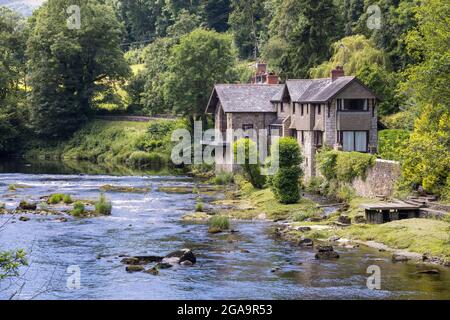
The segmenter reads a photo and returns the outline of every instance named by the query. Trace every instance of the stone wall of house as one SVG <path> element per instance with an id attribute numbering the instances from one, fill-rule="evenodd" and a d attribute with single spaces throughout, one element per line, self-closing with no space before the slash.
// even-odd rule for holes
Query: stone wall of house
<path id="1" fill-rule="evenodd" d="M 399 162 L 378 159 L 375 165 L 367 171 L 366 179 L 358 178 L 353 181 L 352 186 L 356 191 L 358 196 L 366 197 L 387 196 L 391 196 L 393 193 L 395 184 L 401 173 L 401 168 Z"/>

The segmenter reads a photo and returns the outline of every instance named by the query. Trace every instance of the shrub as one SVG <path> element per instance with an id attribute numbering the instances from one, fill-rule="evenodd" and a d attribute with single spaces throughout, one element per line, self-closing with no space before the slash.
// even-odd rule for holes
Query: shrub
<path id="1" fill-rule="evenodd" d="M 197 204 L 196 202 L 195 211 L 198 212 L 203 212 L 203 203 L 199 202 Z"/>
<path id="2" fill-rule="evenodd" d="M 323 148 L 318 152 L 317 157 L 317 162 L 320 173 L 329 181 L 330 181 L 336 178 L 336 168 L 337 158 L 339 153 L 336 151 L 325 148 Z"/>
<path id="3" fill-rule="evenodd" d="M 337 190 L 336 197 L 338 200 L 346 203 L 350 203 L 350 201 L 354 198 L 356 193 L 354 189 L 351 187 L 347 185 L 341 185 Z"/>
<path id="4" fill-rule="evenodd" d="M 99 198 L 99 202 L 98 200 L 95 204 L 95 211 L 97 214 L 104 215 L 111 215 L 112 210 L 112 206 L 111 202 L 107 201 L 105 195 L 102 193 Z"/>
<path id="5" fill-rule="evenodd" d="M 275 197 L 278 201 L 285 204 L 289 204 L 298 202 L 300 198 L 300 179 L 302 175 L 302 171 L 300 167 L 302 160 L 301 152 L 298 143 L 295 139 L 289 137 L 287 138 L 280 138 L 274 146 L 274 148 L 278 147 L 279 151 L 278 155 L 272 148 L 272 156 L 271 160 L 272 164 L 278 161 L 279 165 L 279 169 L 271 179 L 271 187 Z"/>
<path id="6" fill-rule="evenodd" d="M 247 138 L 243 138 L 236 141 L 234 145 L 234 156 L 237 161 L 243 161 L 242 167 L 246 178 L 255 188 L 262 189 L 265 183 L 265 177 L 261 173 L 257 151 L 256 143 Z M 238 157 L 238 155 L 243 155 L 245 159 L 239 159 L 242 157 Z"/>
<path id="7" fill-rule="evenodd" d="M 394 129 L 389 130 L 384 130 L 379 132 L 379 142 L 378 146 L 379 155 L 384 159 L 390 160 L 401 161 L 401 155 L 403 151 L 407 146 L 408 142 L 409 142 L 410 132 L 406 130 Z"/>
<path id="8" fill-rule="evenodd" d="M 53 204 L 57 204 L 63 201 L 63 200 L 65 196 L 64 194 L 55 194 L 51 195 L 48 201 L 48 203 Z"/>
<path id="9" fill-rule="evenodd" d="M 277 172 L 272 179 L 272 183 L 271 187 L 275 197 L 280 203 L 287 204 L 297 203 L 300 199 L 300 194 L 299 181 L 301 174 L 301 170 L 298 166 L 294 166 L 289 168 L 280 168 Z"/>
<path id="10" fill-rule="evenodd" d="M 62 200 L 65 204 L 69 204 L 73 203 L 73 201 L 70 195 L 64 195 L 63 200 Z"/>
<path id="11" fill-rule="evenodd" d="M 316 193 L 318 194 L 322 193 L 324 182 L 323 178 L 321 177 L 311 177 L 307 182 L 305 190 L 310 193 Z"/>
<path id="12" fill-rule="evenodd" d="M 232 184 L 234 181 L 234 176 L 232 173 L 224 172 L 224 171 L 216 174 L 216 175 L 213 179 L 213 183 L 217 185 L 225 185 Z"/>
<path id="13" fill-rule="evenodd" d="M 228 217 L 223 215 L 215 215 L 209 220 L 209 224 L 211 228 L 218 228 L 221 230 L 228 230 L 230 227 L 230 223 Z"/>
<path id="14" fill-rule="evenodd" d="M 71 212 L 72 215 L 76 217 L 79 217 L 84 215 L 85 211 L 85 206 L 82 202 L 78 201 L 76 202 L 75 202 L 73 206 L 73 210 Z"/>
<path id="15" fill-rule="evenodd" d="M 163 165 L 167 163 L 167 159 L 162 155 L 158 153 L 149 153 L 142 151 L 136 151 L 132 153 L 131 154 L 128 160 L 128 164 L 136 168 L 146 168 L 154 166 L 158 167 Z"/>
<path id="16" fill-rule="evenodd" d="M 372 155 L 356 152 L 339 152 L 336 163 L 336 176 L 339 181 L 348 182 L 352 182 L 354 178 L 361 177 L 365 179 L 366 171 L 375 164 L 376 157 Z"/>

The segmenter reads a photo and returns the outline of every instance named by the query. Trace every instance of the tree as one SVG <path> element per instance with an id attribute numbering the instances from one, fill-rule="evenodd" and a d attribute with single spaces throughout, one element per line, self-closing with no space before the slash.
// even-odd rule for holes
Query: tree
<path id="1" fill-rule="evenodd" d="M 7 154 L 18 150 L 20 145 L 19 141 L 21 134 L 24 129 L 25 117 L 26 119 L 24 104 L 26 92 L 26 83 L 25 78 L 26 70 L 25 65 L 26 27 L 24 19 L 20 16 L 7 8 L 0 7 L 0 107 L 0 155 Z"/>
<path id="2" fill-rule="evenodd" d="M 339 38 L 341 34 L 339 16 L 332 0 L 274 0 L 277 4 L 275 8 L 274 16 L 270 24 L 270 36 L 282 45 L 276 49 L 281 56 L 271 54 L 274 50 L 264 50 L 264 56 L 271 66 L 276 68 L 281 75 L 292 78 L 302 77 L 306 77 L 310 68 L 317 65 L 330 57 L 332 43 Z M 273 48 L 274 42 L 270 40 L 268 46 Z"/>
<path id="3" fill-rule="evenodd" d="M 259 45 L 261 40 L 267 32 L 268 27 L 268 23 L 267 19 L 268 13 L 265 6 L 265 0 L 231 0 L 231 6 L 232 10 L 229 17 L 229 24 L 234 37 L 234 40 L 239 50 L 239 54 L 242 59 L 251 58 L 255 59 L 258 55 L 260 50 Z"/>
<path id="4" fill-rule="evenodd" d="M 260 165 L 259 161 L 258 156 L 257 146 L 255 142 L 248 138 L 241 138 L 235 142 L 233 146 L 234 158 L 239 162 L 238 164 L 242 166 L 246 179 L 251 183 L 254 188 L 263 189 L 265 182 L 265 177 L 261 173 Z M 242 161 L 244 163 L 239 163 Z"/>
<path id="5" fill-rule="evenodd" d="M 414 130 L 409 140 L 409 144 L 402 154 L 402 175 L 401 186 L 409 190 L 422 186 L 425 191 L 442 196 L 448 182 L 450 174 L 450 111 L 448 105 L 430 105 L 425 106 L 420 117 L 416 120 Z"/>
<path id="6" fill-rule="evenodd" d="M 416 10 L 417 27 L 409 31 L 406 37 L 406 43 L 408 52 L 415 62 L 407 68 L 405 73 L 406 81 L 403 82 L 400 88 L 405 97 L 409 97 L 412 104 L 417 104 L 418 106 L 430 104 L 434 106 L 440 104 L 448 107 L 450 104 L 450 90 L 447 89 L 450 82 L 450 33 L 449 24 L 450 8 L 446 0 L 426 0 Z"/>
<path id="7" fill-rule="evenodd" d="M 353 35 L 355 31 L 353 31 L 361 16 L 364 11 L 364 0 L 340 0 L 340 6 L 342 16 L 342 20 L 344 25 L 344 34 L 347 36 Z"/>
<path id="8" fill-rule="evenodd" d="M 372 40 L 378 48 L 383 49 L 389 57 L 392 66 L 395 71 L 404 69 L 411 61 L 405 49 L 404 37 L 408 31 L 416 26 L 416 21 L 414 17 L 414 11 L 420 0 L 377 0 L 375 1 L 365 1 L 364 11 L 355 27 L 353 28 L 353 32 L 363 34 Z M 381 26 L 377 29 L 369 29 L 367 26 L 367 21 L 374 13 L 368 10 L 369 6 L 375 5 L 380 8 L 381 18 Z"/>
<path id="9" fill-rule="evenodd" d="M 215 83 L 226 83 L 235 79 L 234 70 L 236 55 L 233 49 L 231 37 L 226 34 L 220 34 L 214 31 L 209 31 L 202 29 L 197 29 L 189 34 L 182 37 L 179 44 L 175 45 L 171 52 L 171 56 L 168 62 L 168 72 L 166 76 L 164 87 L 164 94 L 165 98 L 170 104 L 174 106 L 174 111 L 178 113 L 189 117 L 192 121 L 200 118 L 205 119 L 204 111 Z"/>
<path id="10" fill-rule="evenodd" d="M 93 107 L 93 101 L 98 93 L 112 87 L 107 83 L 116 80 L 121 80 L 128 76 L 130 71 L 125 61 L 120 45 L 123 31 L 111 7 L 92 0 L 83 1 L 61 0 L 49 0 L 36 12 L 34 27 L 29 38 L 27 51 L 29 58 L 29 75 L 31 88 L 30 103 L 31 118 L 32 126 L 35 132 L 48 138 L 58 138 L 67 136 L 79 127 L 87 118 Z M 66 19 L 69 15 L 60 14 L 76 3 L 81 9 L 81 22 L 80 29 L 72 29 L 68 27 Z"/>
<path id="11" fill-rule="evenodd" d="M 227 31 L 229 27 L 228 23 L 229 17 L 231 10 L 230 4 L 230 0 L 204 0 L 204 8 L 207 26 L 219 32 L 223 32 Z"/>
<path id="12" fill-rule="evenodd" d="M 338 66 L 343 66 L 345 71 L 346 75 L 355 75 L 366 85 L 382 98 L 382 102 L 379 105 L 379 114 L 383 116 L 399 111 L 399 100 L 396 96 L 397 76 L 390 71 L 390 62 L 388 57 L 383 50 L 376 47 L 372 40 L 366 38 L 362 35 L 356 35 L 343 38 L 332 45 L 334 53 L 330 59 L 318 66 L 311 69 L 310 73 L 313 78 L 329 77 L 331 70 Z"/>
<path id="13" fill-rule="evenodd" d="M 166 100 L 164 96 L 164 86 L 168 69 L 168 63 L 173 46 L 176 44 L 176 40 L 168 38 L 159 38 L 145 48 L 143 54 L 145 61 L 145 68 L 143 72 L 143 76 L 145 79 L 144 89 L 142 92 L 141 102 L 144 108 L 144 113 L 151 115 L 157 114 L 163 112 L 168 113 L 172 111 L 172 107 Z"/>
<path id="14" fill-rule="evenodd" d="M 278 147 L 279 153 L 272 152 L 272 156 L 271 163 L 279 162 L 279 168 L 271 180 L 271 187 L 275 197 L 280 203 L 288 204 L 297 203 L 300 199 L 300 192 L 299 181 L 302 174 L 302 171 L 300 166 L 303 160 L 301 154 L 300 147 L 296 139 L 290 137 L 280 138 L 274 147 Z"/>

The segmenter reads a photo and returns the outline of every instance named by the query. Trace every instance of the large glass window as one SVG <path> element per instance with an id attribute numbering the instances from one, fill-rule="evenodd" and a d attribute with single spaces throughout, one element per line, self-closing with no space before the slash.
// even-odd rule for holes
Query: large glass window
<path id="1" fill-rule="evenodd" d="M 366 99 L 338 99 L 338 105 L 340 110 L 343 111 L 368 111 L 368 100 Z"/>
<path id="2" fill-rule="evenodd" d="M 343 132 L 342 133 L 342 143 L 343 149 L 344 151 L 348 151 L 367 152 L 367 132 L 365 131 L 345 131 Z"/>

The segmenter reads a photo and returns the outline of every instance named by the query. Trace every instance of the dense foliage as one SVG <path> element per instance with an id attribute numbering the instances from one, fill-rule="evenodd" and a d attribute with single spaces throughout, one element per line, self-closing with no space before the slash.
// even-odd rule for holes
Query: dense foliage
<path id="1" fill-rule="evenodd" d="M 235 159 L 241 166 L 244 172 L 245 178 L 251 183 L 253 187 L 260 189 L 264 187 L 265 181 L 265 177 L 261 173 L 260 163 L 257 150 L 257 146 L 255 142 L 248 138 L 243 138 L 236 141 L 233 146 L 234 155 Z"/>
<path id="2" fill-rule="evenodd" d="M 290 138 L 280 138 L 273 147 L 279 149 L 278 156 L 276 152 L 272 152 L 272 157 L 271 161 L 273 164 L 277 162 L 279 163 L 279 168 L 271 180 L 271 185 L 275 198 L 280 202 L 286 204 L 297 203 L 300 199 L 300 179 L 302 175 L 301 165 L 303 161 L 299 145 L 296 139 L 288 137 Z"/>
<path id="3" fill-rule="evenodd" d="M 392 129 L 388 130 L 384 130 L 379 132 L 379 139 L 378 148 L 379 154 L 383 159 L 390 160 L 401 161 L 401 156 L 404 149 L 408 146 L 409 142 L 410 132 L 406 130 L 396 129 Z"/>

